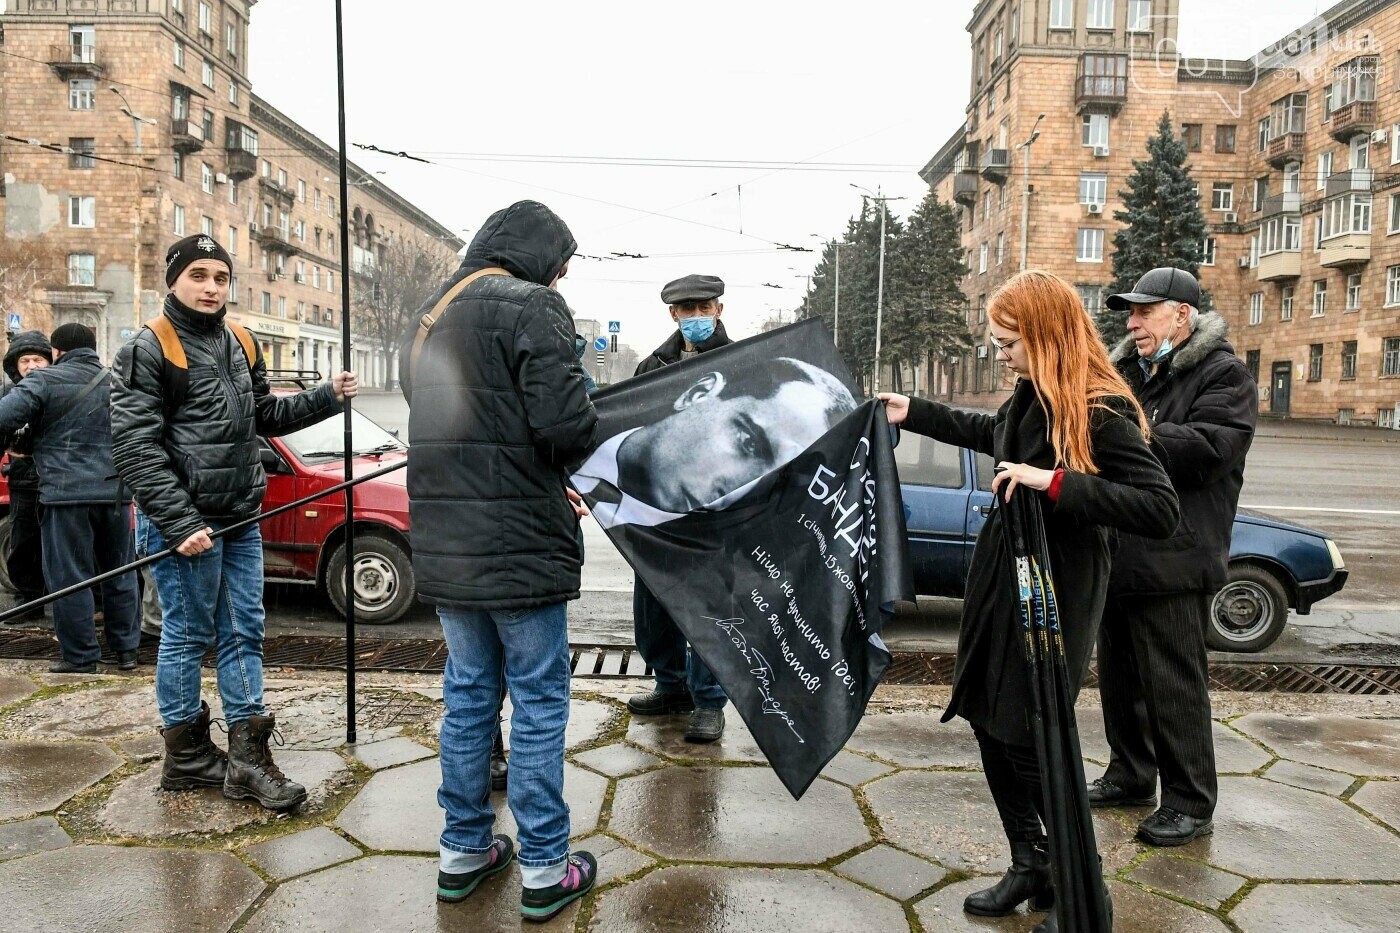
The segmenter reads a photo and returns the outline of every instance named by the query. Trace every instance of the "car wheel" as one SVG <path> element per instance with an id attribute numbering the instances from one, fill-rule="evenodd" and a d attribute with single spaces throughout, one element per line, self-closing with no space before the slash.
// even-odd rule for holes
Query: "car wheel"
<path id="1" fill-rule="evenodd" d="M 416 598 L 416 581 L 410 557 L 402 546 L 382 536 L 364 534 L 356 536 L 355 547 L 354 584 L 356 596 L 356 621 L 372 625 L 382 625 L 396 622 L 406 614 Z M 344 583 L 346 548 L 343 542 L 336 547 L 327 565 L 325 584 L 329 596 L 337 612 L 345 614 Z"/>
<path id="2" fill-rule="evenodd" d="M 1285 589 L 1275 574 L 1260 567 L 1248 564 L 1240 564 L 1229 567 L 1227 583 L 1215 596 L 1211 604 L 1210 624 L 1207 630 L 1207 645 L 1214 650 L 1234 652 L 1258 652 L 1272 644 L 1282 632 L 1288 617 L 1288 601 Z"/>

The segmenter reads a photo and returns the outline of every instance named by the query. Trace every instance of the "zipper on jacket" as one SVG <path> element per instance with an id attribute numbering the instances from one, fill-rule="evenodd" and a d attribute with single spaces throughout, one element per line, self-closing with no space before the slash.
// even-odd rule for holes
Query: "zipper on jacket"
<path id="1" fill-rule="evenodd" d="M 226 342 L 222 350 L 213 336 L 206 333 L 205 339 L 211 350 L 211 356 L 218 361 L 216 368 L 219 375 L 219 381 L 224 388 L 230 404 L 231 417 L 235 419 L 241 417 L 241 411 L 237 403 L 237 392 L 228 371 L 227 360 L 228 356 Z"/>

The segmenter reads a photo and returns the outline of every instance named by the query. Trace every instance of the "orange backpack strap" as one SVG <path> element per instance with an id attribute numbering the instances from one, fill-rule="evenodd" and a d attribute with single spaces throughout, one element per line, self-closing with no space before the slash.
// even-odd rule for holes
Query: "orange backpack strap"
<path id="1" fill-rule="evenodd" d="M 410 378 L 410 384 L 417 367 L 418 360 L 427 337 L 431 329 L 453 300 L 469 285 L 476 280 L 489 275 L 512 275 L 507 270 L 497 267 L 488 267 L 470 274 L 451 287 L 439 300 L 432 309 L 421 317 L 410 352 L 408 371 Z"/>
<path id="2" fill-rule="evenodd" d="M 151 320 L 146 322 L 145 326 L 155 334 L 159 342 L 165 362 L 175 369 L 188 371 L 188 364 L 186 354 L 182 344 L 173 324 L 164 314 L 160 314 Z"/>
<path id="3" fill-rule="evenodd" d="M 256 363 L 257 351 L 252 335 L 247 328 L 240 324 L 226 319 L 225 323 L 237 339 L 245 355 L 249 369 L 253 369 Z"/>

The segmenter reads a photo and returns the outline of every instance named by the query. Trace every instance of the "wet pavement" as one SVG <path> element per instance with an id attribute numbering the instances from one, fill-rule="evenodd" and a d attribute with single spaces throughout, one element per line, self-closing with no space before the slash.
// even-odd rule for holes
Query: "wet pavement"
<path id="1" fill-rule="evenodd" d="M 0 664 L 0 930 L 386 930 L 519 930 L 519 872 L 512 866 L 459 905 L 434 901 L 438 832 L 436 735 L 443 715 L 437 681 L 424 676 L 363 674 L 358 715 L 360 744 L 343 745 L 345 696 L 336 675 L 270 673 L 266 696 L 287 737 L 277 761 L 312 794 L 296 814 L 275 815 L 209 790 L 169 794 L 158 790 L 159 747 L 149 668 L 129 677 L 52 678 L 28 661 Z M 723 742 L 701 747 L 683 742 L 684 718 L 630 718 L 622 701 L 642 684 L 576 679 L 565 778 L 575 844 L 599 856 L 598 889 L 541 929 L 622 933 L 669 930 L 709 932 L 1029 930 L 1040 917 L 1023 911 L 996 921 L 965 916 L 961 900 L 999 874 L 1009 858 L 966 726 L 937 721 L 948 692 L 939 688 L 881 688 L 860 728 L 799 803 L 783 790 L 732 709 Z M 1094 821 L 1120 931 L 1394 931 L 1400 911 L 1400 699 L 1217 693 L 1215 739 L 1222 778 L 1215 833 L 1179 849 L 1154 849 L 1133 839 L 1136 822 L 1149 811 L 1095 811 Z M 1097 776 L 1106 753 L 1100 712 L 1087 697 L 1079 715 L 1088 776 Z M 499 793 L 497 831 L 514 834 L 515 823 Z"/>

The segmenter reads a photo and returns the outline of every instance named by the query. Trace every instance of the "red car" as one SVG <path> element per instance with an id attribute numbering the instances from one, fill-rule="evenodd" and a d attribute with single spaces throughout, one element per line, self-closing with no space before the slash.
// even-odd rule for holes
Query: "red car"
<path id="1" fill-rule="evenodd" d="M 357 622 L 384 625 L 398 621 L 416 602 L 416 585 L 408 542 L 409 514 L 405 469 L 354 487 L 356 544 L 355 581 Z M 319 586 L 339 612 L 344 612 L 344 492 L 339 492 L 264 521 L 261 526 L 264 548 L 265 580 Z M 283 437 L 263 439 L 262 460 L 269 479 L 262 508 L 265 512 L 343 481 L 344 418 L 337 416 Z M 352 413 L 355 450 L 354 475 L 361 476 L 404 461 L 408 445 L 356 410 Z M 9 552 L 8 482 L 0 478 L 0 555 Z M 4 564 L 0 559 L 0 585 L 11 590 Z"/>

